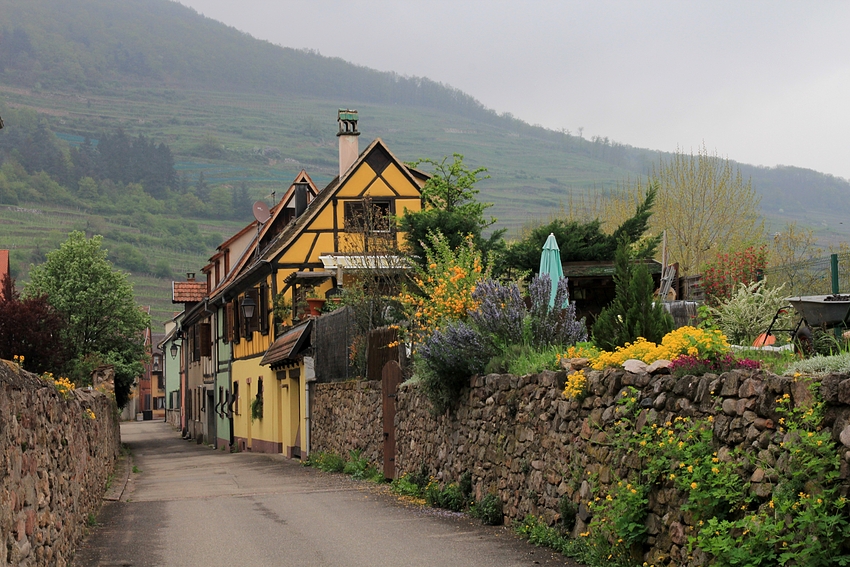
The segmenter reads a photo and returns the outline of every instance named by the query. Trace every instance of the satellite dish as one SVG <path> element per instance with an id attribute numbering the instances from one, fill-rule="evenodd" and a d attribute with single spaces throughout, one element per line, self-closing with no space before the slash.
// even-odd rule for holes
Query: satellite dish
<path id="1" fill-rule="evenodd" d="M 253 214 L 255 219 L 261 224 L 263 224 L 269 220 L 270 216 L 270 212 L 269 208 L 265 202 L 261 201 L 258 201 L 253 204 Z"/>

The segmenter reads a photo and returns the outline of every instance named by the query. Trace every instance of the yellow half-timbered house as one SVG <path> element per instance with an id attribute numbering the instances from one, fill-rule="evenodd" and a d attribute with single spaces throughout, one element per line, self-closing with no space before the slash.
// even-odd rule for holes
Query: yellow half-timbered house
<path id="1" fill-rule="evenodd" d="M 256 237 L 250 250 L 211 293 L 210 304 L 220 306 L 222 317 L 222 340 L 230 346 L 230 391 L 224 394 L 226 410 L 231 416 L 233 444 L 240 450 L 284 453 L 293 458 L 306 453 L 307 425 L 307 385 L 313 378 L 313 359 L 304 352 L 309 347 L 312 322 L 303 307 L 308 295 L 324 299 L 332 297 L 350 280 L 346 274 L 365 266 L 378 270 L 388 259 L 378 258 L 369 243 L 382 238 L 401 248 L 404 236 L 394 231 L 391 218 L 422 209 L 421 190 L 428 176 L 404 165 L 379 138 L 373 141 L 362 153 L 358 150 L 357 111 L 340 111 L 338 116 L 340 157 L 339 175 L 324 188 L 318 191 L 304 171 L 299 175 L 279 203 L 272 207 L 267 221 L 255 223 Z M 215 279 L 215 261 L 204 270 Z"/>

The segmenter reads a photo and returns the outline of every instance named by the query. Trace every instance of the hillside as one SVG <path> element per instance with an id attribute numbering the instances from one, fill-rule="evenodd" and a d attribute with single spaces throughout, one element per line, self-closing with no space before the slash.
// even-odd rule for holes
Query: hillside
<path id="1" fill-rule="evenodd" d="M 642 175 L 663 155 L 658 152 L 625 146 L 603 138 L 589 140 L 533 126 L 485 108 L 472 97 L 429 80 L 383 73 L 309 52 L 283 48 L 256 39 L 167 0 L 0 0 L 0 114 L 32 109 L 67 147 L 121 128 L 131 137 L 141 135 L 170 146 L 178 174 L 194 185 L 202 171 L 207 184 L 232 192 L 244 181 L 253 199 L 278 196 L 302 167 L 322 186 L 336 174 L 336 109 L 350 106 L 360 111 L 364 144 L 378 136 L 403 160 L 463 153 L 471 166 L 487 166 L 491 177 L 480 185 L 482 199 L 496 204 L 492 210 L 500 225 L 515 230 L 528 221 L 554 214 L 576 194 L 615 192 L 621 184 Z M 131 199 L 121 214 L 93 205 L 71 189 L 66 201 L 16 202 L 18 208 L 50 211 L 69 222 L 20 222 L 20 215 L 0 205 L 0 246 L 13 247 L 14 270 L 25 280 L 27 267 L 55 245 L 67 227 L 104 227 L 110 249 L 125 245 L 147 260 L 147 270 L 124 265 L 133 272 L 140 301 L 155 304 L 155 319 L 165 318 L 172 308 L 167 301 L 169 275 L 199 270 L 214 248 L 214 242 L 251 218 L 247 209 L 234 220 L 194 217 L 174 200 L 162 200 L 150 218 L 196 225 L 196 246 L 177 245 L 168 227 L 150 236 L 135 218 Z M 765 168 L 740 166 L 762 196 L 763 212 L 774 227 L 792 219 L 814 228 L 826 241 L 847 238 L 850 228 L 838 223 L 849 213 L 850 182 L 795 167 Z M 16 126 L 7 119 L 6 136 Z"/>

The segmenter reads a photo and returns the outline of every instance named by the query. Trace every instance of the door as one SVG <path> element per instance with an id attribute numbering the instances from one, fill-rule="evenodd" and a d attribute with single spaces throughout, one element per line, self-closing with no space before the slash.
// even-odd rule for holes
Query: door
<path id="1" fill-rule="evenodd" d="M 384 475 L 386 479 L 394 479 L 396 471 L 395 464 L 396 447 L 395 440 L 395 419 L 396 409 L 395 400 L 398 386 L 401 382 L 401 368 L 397 361 L 390 361 L 383 366 L 382 373 L 382 398 L 383 420 L 383 461 Z"/>
<path id="2" fill-rule="evenodd" d="M 214 411 L 215 403 L 214 395 L 215 396 L 214 390 L 209 389 L 205 391 L 207 396 L 206 405 L 207 429 L 206 436 L 205 435 L 207 444 L 211 444 L 217 447 L 216 416 L 216 412 Z"/>

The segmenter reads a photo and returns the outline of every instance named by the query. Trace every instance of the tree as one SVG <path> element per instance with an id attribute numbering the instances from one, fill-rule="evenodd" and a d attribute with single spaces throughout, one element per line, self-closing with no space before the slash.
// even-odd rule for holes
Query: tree
<path id="1" fill-rule="evenodd" d="M 823 259 L 823 250 L 819 248 L 817 238 L 812 229 L 804 227 L 798 227 L 795 222 L 788 222 L 781 232 L 774 233 L 770 257 L 770 269 L 766 274 L 772 285 L 787 284 L 786 289 L 789 295 L 796 294 L 800 295 L 808 293 L 813 294 L 825 293 L 829 290 L 828 277 L 824 276 L 825 261 Z"/>
<path id="2" fill-rule="evenodd" d="M 479 202 L 475 196 L 480 192 L 474 187 L 479 181 L 489 178 L 486 168 L 468 169 L 463 162 L 463 155 L 455 153 L 450 164 L 446 155 L 440 162 L 430 159 L 421 159 L 407 165 L 414 168 L 427 163 L 433 170 L 432 176 L 421 190 L 424 207 L 420 212 L 407 212 L 399 221 L 400 229 L 406 233 L 406 242 L 413 259 L 423 267 L 426 258 L 424 244 L 429 242 L 429 234 L 438 232 L 444 235 L 453 249 L 463 245 L 467 236 L 472 235 L 475 245 L 484 252 L 495 251 L 502 245 L 503 230 L 494 231 L 486 240 L 482 235 L 483 230 L 495 223 L 495 218 L 485 219 L 484 212 L 493 205 Z"/>
<path id="3" fill-rule="evenodd" d="M 15 355 L 24 357 L 24 368 L 35 373 L 53 372 L 58 373 L 68 362 L 67 353 L 62 336 L 64 320 L 61 316 L 47 301 L 45 296 L 29 297 L 22 300 L 15 287 L 14 280 L 8 273 L 0 283 L 0 359 L 12 360 Z"/>
<path id="4" fill-rule="evenodd" d="M 562 262 L 601 261 L 612 261 L 619 243 L 624 240 L 630 245 L 634 247 L 633 254 L 637 259 L 650 258 L 655 254 L 661 236 L 644 238 L 657 194 L 657 186 L 651 184 L 642 200 L 637 205 L 633 216 L 627 219 L 610 235 L 603 233 L 601 221 L 597 219 L 587 222 L 582 222 L 577 220 L 555 219 L 549 223 L 532 228 L 525 237 L 509 246 L 504 256 L 499 272 L 509 272 L 515 270 L 527 273 L 529 278 L 539 269 L 541 250 L 549 234 L 554 234 L 559 244 Z"/>
<path id="5" fill-rule="evenodd" d="M 633 263 L 628 242 L 623 240 L 617 250 L 615 258 L 615 297 L 611 304 L 603 309 L 593 327 L 593 340 L 597 346 L 606 350 L 611 350 L 642 337 L 651 342 L 660 343 L 663 337 L 673 329 L 673 318 L 667 313 L 660 301 L 654 301 L 654 283 L 646 265 L 641 262 Z"/>
<path id="6" fill-rule="evenodd" d="M 704 146 L 694 155 L 677 152 L 668 161 L 662 160 L 649 177 L 659 188 L 658 203 L 652 224 L 654 228 L 667 231 L 668 241 L 667 247 L 671 261 L 679 263 L 680 274 L 697 274 L 707 259 L 719 252 L 739 250 L 759 242 L 763 238 L 764 224 L 758 213 L 759 199 L 749 180 L 745 181 L 740 172 L 730 161 L 708 153 Z"/>
<path id="7" fill-rule="evenodd" d="M 61 335 L 69 351 L 71 362 L 66 366 L 71 378 L 77 383 L 86 383 L 90 378 L 87 372 L 99 363 L 115 365 L 115 393 L 118 406 L 126 405 L 133 380 L 142 373 L 145 354 L 144 333 L 150 324 L 150 317 L 134 302 L 133 289 L 125 273 L 115 270 L 102 246 L 102 237 L 97 235 L 88 240 L 83 232 L 76 231 L 69 234 L 68 240 L 47 255 L 47 260 L 42 264 L 31 268 L 30 281 L 25 290 L 26 297 L 46 296 L 48 302 L 63 316 L 66 326 Z"/>

